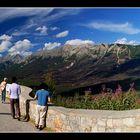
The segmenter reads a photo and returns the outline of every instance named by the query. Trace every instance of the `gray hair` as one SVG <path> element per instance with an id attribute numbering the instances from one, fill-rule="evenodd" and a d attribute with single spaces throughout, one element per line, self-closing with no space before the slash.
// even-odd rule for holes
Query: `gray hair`
<path id="1" fill-rule="evenodd" d="M 4 80 L 5 81 L 9 79 L 5 77 Z"/>

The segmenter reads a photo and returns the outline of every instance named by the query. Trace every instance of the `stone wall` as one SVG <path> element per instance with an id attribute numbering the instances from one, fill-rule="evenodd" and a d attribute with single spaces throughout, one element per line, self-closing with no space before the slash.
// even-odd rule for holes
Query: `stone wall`
<path id="1" fill-rule="evenodd" d="M 117 111 L 99 110 L 95 110 L 75 109 L 70 109 L 62 107 L 50 106 L 49 105 L 47 114 L 46 123 L 47 127 L 51 128 L 57 132 L 140 132 L 140 109 L 135 110 L 121 111 Z M 32 98 L 28 95 L 31 90 L 31 89 L 26 87 L 22 87 L 22 94 L 20 98 L 21 112 L 23 114 L 25 114 L 27 109 L 26 108 L 26 100 L 30 101 L 29 102 L 29 112 L 30 118 L 35 119 L 36 107 L 36 101 L 32 101 Z"/>

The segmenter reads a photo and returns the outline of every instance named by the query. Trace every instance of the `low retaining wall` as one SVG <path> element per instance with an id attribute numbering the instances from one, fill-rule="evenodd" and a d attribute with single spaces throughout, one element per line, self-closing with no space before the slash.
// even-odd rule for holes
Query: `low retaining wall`
<path id="1" fill-rule="evenodd" d="M 140 132 L 140 109 L 135 110 L 121 111 L 117 111 L 99 110 L 95 110 L 75 109 L 70 109 L 62 107 L 50 106 L 49 105 L 47 114 L 46 123 L 47 127 L 51 128 L 57 132 Z M 36 101 L 32 101 L 30 95 L 29 97 L 29 92 L 31 92 L 31 89 L 27 87 L 22 87 L 22 94 L 20 98 L 21 114 L 25 114 L 27 110 L 26 105 L 26 100 L 29 100 L 29 112 L 30 118 L 35 119 L 36 113 Z"/>

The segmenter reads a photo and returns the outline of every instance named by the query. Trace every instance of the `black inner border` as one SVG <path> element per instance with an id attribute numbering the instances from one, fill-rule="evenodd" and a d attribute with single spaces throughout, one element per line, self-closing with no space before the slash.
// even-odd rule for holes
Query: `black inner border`
<path id="1" fill-rule="evenodd" d="M 140 1 L 138 0 L 0 0 L 0 7 L 140 7 Z"/>

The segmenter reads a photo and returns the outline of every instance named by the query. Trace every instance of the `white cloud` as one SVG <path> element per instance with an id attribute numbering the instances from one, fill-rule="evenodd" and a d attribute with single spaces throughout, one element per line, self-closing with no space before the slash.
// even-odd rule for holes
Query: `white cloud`
<path id="1" fill-rule="evenodd" d="M 14 46 L 11 47 L 8 51 L 10 55 L 21 54 L 19 55 L 24 55 L 24 56 L 32 52 L 29 51 L 29 50 L 33 45 L 28 39 L 24 39 L 22 42 L 21 40 L 16 42 Z"/>
<path id="2" fill-rule="evenodd" d="M 5 34 L 4 34 L 0 36 L 0 40 L 10 41 L 12 38 L 13 37 Z"/>
<path id="3" fill-rule="evenodd" d="M 24 16 L 29 17 L 31 18 L 26 19 L 22 25 L 21 26 L 17 26 L 13 28 L 6 32 L 12 34 L 15 36 L 18 36 L 33 33 L 31 32 L 35 30 L 34 29 L 43 24 L 43 22 L 47 17 L 54 9 L 55 8 L 3 8 L 5 9 L 0 8 L 0 13 L 2 13 L 2 18 L 0 15 L 0 22 L 2 22 L 7 20 L 16 18 Z M 18 30 L 18 32 L 17 32 L 14 30 Z"/>
<path id="4" fill-rule="evenodd" d="M 10 19 L 11 19 L 23 16 L 34 16 L 38 17 L 47 15 L 52 12 L 54 8 L 39 8 L 41 9 L 37 8 L 1 8 L 0 11 L 0 13 L 2 13 L 0 17 L 0 22 Z"/>
<path id="5" fill-rule="evenodd" d="M 13 28 L 12 28 L 8 31 L 7 32 L 8 34 L 12 34 L 14 36 L 19 36 L 32 34 L 32 29 L 34 32 L 34 30 L 38 25 L 35 21 L 34 22 L 32 18 L 28 20 L 23 24 L 22 25 L 22 26 L 17 27 L 19 26 L 17 26 Z"/>
<path id="6" fill-rule="evenodd" d="M 10 46 L 11 48 L 12 44 L 10 41 L 2 41 L 0 45 L 0 52 L 3 53 L 1 52 L 6 52 L 9 48 Z"/>
<path id="7" fill-rule="evenodd" d="M 21 26 L 24 27 L 24 31 L 26 29 L 28 29 L 38 26 L 37 22 L 35 22 L 32 18 L 28 20 L 25 25 Z"/>
<path id="8" fill-rule="evenodd" d="M 43 20 L 48 21 L 56 21 L 61 18 L 65 16 L 75 15 L 79 14 L 82 10 L 80 8 L 76 8 L 72 9 L 74 8 L 71 8 L 67 9 L 62 9 L 60 10 L 54 14 L 52 14 L 45 19 Z"/>
<path id="9" fill-rule="evenodd" d="M 27 18 L 24 23 L 20 26 L 16 26 L 16 28 L 13 28 L 6 32 L 12 34 L 12 33 L 16 36 L 20 35 L 24 35 L 23 32 L 25 33 L 32 34 L 35 29 L 39 26 L 43 25 L 44 24 L 46 25 L 48 22 L 51 23 L 55 22 L 66 16 L 75 15 L 79 14 L 82 10 L 80 8 L 72 9 L 74 8 L 63 9 L 65 8 L 60 9 L 54 8 L 34 8 L 31 7 L 27 8 L 0 8 L 0 13 L 2 13 L 0 17 L 0 22 L 6 21 L 7 20 L 16 18 L 21 17 L 29 17 L 31 18 Z M 17 30 L 21 33 L 13 33 L 15 29 L 19 29 Z M 36 33 L 33 35 L 42 35 L 40 34 Z M 55 13 L 54 11 L 55 9 Z M 56 29 L 55 27 L 54 29 Z"/>
<path id="10" fill-rule="evenodd" d="M 72 40 L 65 41 L 67 42 L 64 44 L 69 45 L 82 45 L 89 44 L 94 45 L 96 43 L 90 40 L 84 40 L 78 39 L 74 39 Z"/>
<path id="11" fill-rule="evenodd" d="M 0 36 L 1 43 L 0 44 L 0 51 L 1 53 L 6 52 L 9 48 L 10 46 L 11 48 L 12 44 L 10 41 L 12 38 L 13 37 L 5 34 L 4 34 Z"/>
<path id="12" fill-rule="evenodd" d="M 19 32 L 21 31 L 16 31 L 11 34 L 14 36 L 20 36 L 30 34 L 27 32 L 23 32 L 25 31 Z"/>
<path id="13" fill-rule="evenodd" d="M 45 43 L 45 48 L 44 46 L 43 50 L 50 50 L 55 48 L 61 46 L 61 43 L 53 42 L 55 43 L 48 42 L 50 43 Z"/>
<path id="14" fill-rule="evenodd" d="M 119 39 L 113 43 L 122 44 L 134 45 L 138 45 L 138 43 L 137 42 L 133 40 L 129 41 L 125 38 L 120 38 L 122 39 Z"/>
<path id="15" fill-rule="evenodd" d="M 44 35 L 44 34 L 47 35 L 48 28 L 45 26 L 40 27 L 36 28 L 35 32 L 36 31 L 40 31 L 40 33 Z"/>
<path id="16" fill-rule="evenodd" d="M 56 27 L 51 27 L 50 30 L 54 31 L 58 29 L 59 29 L 59 28 L 55 26 Z"/>
<path id="17" fill-rule="evenodd" d="M 135 34 L 140 33 L 140 29 L 136 28 L 133 27 L 133 25 L 127 22 L 125 23 L 117 23 L 103 22 L 94 22 L 84 25 L 85 26 L 99 30 L 101 30 L 113 32 L 117 32 L 129 34 Z"/>
<path id="18" fill-rule="evenodd" d="M 50 21 L 55 20 L 55 21 L 60 18 L 66 16 L 72 15 L 76 15 L 80 13 L 82 9 L 80 8 L 67 8 L 63 9 L 65 8 L 60 9 L 44 7 L 38 8 L 28 7 L 30 8 L 25 7 L 27 8 L 22 7 L 24 8 L 19 7 L 21 8 L 0 8 L 0 13 L 2 13 L 0 17 L 0 22 L 15 18 L 21 17 L 24 16 L 32 16 L 32 19 L 36 19 L 36 21 L 39 19 L 41 19 L 45 21 Z M 57 10 L 57 12 L 53 13 L 54 10 Z"/>
<path id="19" fill-rule="evenodd" d="M 65 31 L 64 31 L 60 33 L 59 32 L 56 36 L 56 38 L 66 37 L 69 33 L 69 31 L 67 30 Z"/>

